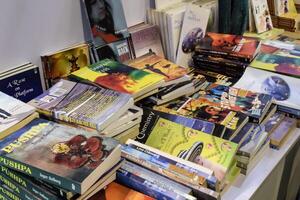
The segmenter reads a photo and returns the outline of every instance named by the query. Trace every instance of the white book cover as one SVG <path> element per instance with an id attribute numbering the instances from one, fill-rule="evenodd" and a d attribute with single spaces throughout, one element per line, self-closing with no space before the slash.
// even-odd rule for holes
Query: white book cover
<path id="1" fill-rule="evenodd" d="M 287 0 L 274 0 L 275 11 L 275 15 L 280 16 L 284 14 L 289 12 L 289 1 Z"/>
<path id="2" fill-rule="evenodd" d="M 183 0 L 155 0 L 155 8 L 158 9 L 163 9 L 173 5 L 177 3 L 183 2 Z"/>
<path id="3" fill-rule="evenodd" d="M 251 0 L 252 10 L 256 27 L 257 33 L 261 33 L 272 29 L 273 27 L 271 18 L 268 7 L 267 0 Z"/>
<path id="4" fill-rule="evenodd" d="M 300 92 L 299 88 L 300 84 L 300 79 L 287 76 L 271 72 L 253 68 L 249 66 L 242 77 L 234 86 L 235 87 L 251 90 L 256 92 L 265 93 L 272 95 L 276 99 L 276 104 L 285 106 L 296 109 L 300 110 Z"/>
<path id="5" fill-rule="evenodd" d="M 205 8 L 199 7 L 198 5 L 190 4 L 187 7 L 186 14 L 185 12 L 182 28 L 178 50 L 176 64 L 186 67 L 188 67 L 191 60 L 191 53 L 192 53 L 199 42 L 205 35 L 206 30 L 210 14 L 210 10 Z"/>
<path id="6" fill-rule="evenodd" d="M 34 107 L 27 104 L 4 93 L 0 92 L 0 133 L 5 130 L 13 126 L 21 121 L 27 117 L 35 111 Z"/>

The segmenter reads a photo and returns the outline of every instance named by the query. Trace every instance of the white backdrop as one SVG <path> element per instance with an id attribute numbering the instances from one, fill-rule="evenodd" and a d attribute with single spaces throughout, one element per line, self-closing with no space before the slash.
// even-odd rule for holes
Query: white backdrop
<path id="1" fill-rule="evenodd" d="M 1 4 L 0 9 L 0 71 L 4 71 L 13 67 L 23 64 L 27 62 L 31 62 L 39 66 L 41 66 L 40 56 L 69 46 L 73 44 L 79 43 L 84 41 L 84 38 L 79 0 L 0 0 Z M 144 21 L 146 8 L 149 7 L 149 0 L 122 0 L 124 8 L 127 24 L 130 26 Z"/>

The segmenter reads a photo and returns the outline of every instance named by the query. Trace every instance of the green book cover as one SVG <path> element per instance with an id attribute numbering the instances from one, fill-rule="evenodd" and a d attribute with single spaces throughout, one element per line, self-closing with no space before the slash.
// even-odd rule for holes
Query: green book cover
<path id="1" fill-rule="evenodd" d="M 170 154 L 199 164 L 209 168 L 213 170 L 216 177 L 220 180 L 222 180 L 226 174 L 227 170 L 228 170 L 237 150 L 237 144 L 231 142 L 190 128 L 184 126 L 167 120 L 162 118 L 160 118 L 151 132 L 145 144 Z"/>

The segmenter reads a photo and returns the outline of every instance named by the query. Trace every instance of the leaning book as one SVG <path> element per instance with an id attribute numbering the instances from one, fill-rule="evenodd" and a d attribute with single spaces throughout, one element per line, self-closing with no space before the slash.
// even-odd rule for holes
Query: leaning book
<path id="1" fill-rule="evenodd" d="M 82 194 L 86 191 L 96 182 L 99 177 L 107 171 L 120 160 L 120 147 L 117 141 L 110 138 L 101 137 L 95 132 L 89 132 L 79 129 L 63 125 L 42 119 L 36 119 L 24 127 L 4 139 L 0 143 L 0 163 L 2 165 L 43 181 L 67 190 Z"/>

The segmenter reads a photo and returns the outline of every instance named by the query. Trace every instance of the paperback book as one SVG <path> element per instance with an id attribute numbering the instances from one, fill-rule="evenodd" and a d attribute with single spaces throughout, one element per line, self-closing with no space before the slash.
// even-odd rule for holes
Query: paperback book
<path id="1" fill-rule="evenodd" d="M 260 33 L 271 30 L 273 27 L 272 21 L 269 10 L 267 0 L 251 0 L 251 4 L 256 28 L 258 34 L 259 33 Z"/>
<path id="2" fill-rule="evenodd" d="M 58 124 L 57 123 L 41 119 L 36 119 L 24 127 L 4 139 L 0 143 L 1 149 L 0 154 L 1 165 L 54 185 L 76 193 L 82 194 L 86 191 L 97 181 L 99 177 L 107 171 L 120 160 L 120 147 L 116 141 L 110 138 L 101 137 L 95 132 L 88 132 L 84 130 Z"/>

